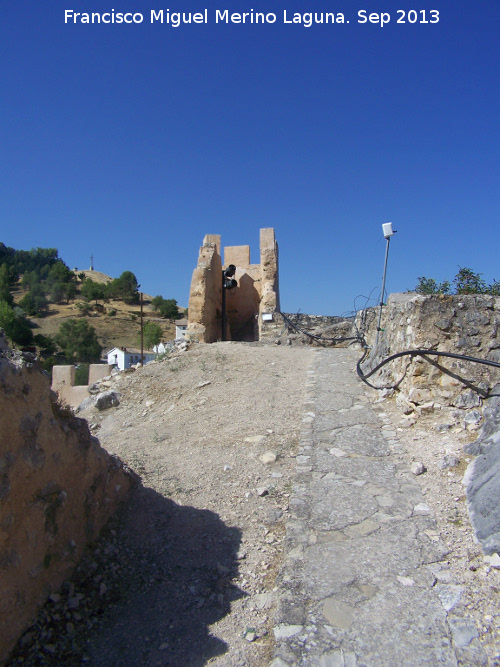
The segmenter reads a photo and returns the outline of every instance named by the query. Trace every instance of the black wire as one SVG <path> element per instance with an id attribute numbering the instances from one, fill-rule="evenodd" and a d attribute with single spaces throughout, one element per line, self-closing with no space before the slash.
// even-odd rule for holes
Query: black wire
<path id="1" fill-rule="evenodd" d="M 304 335 L 316 340 L 328 342 L 342 342 L 350 340 L 358 340 L 358 336 L 352 337 L 348 337 L 328 338 L 317 335 L 316 334 L 312 334 L 302 329 L 289 319 L 285 314 L 280 312 L 280 314 L 287 323 L 291 327 Z"/>
<path id="2" fill-rule="evenodd" d="M 372 301 L 376 302 L 376 299 L 373 298 L 372 295 L 378 288 L 374 286 L 368 296 L 368 297 L 364 295 L 360 295 L 356 296 L 353 303 L 354 307 L 354 312 L 356 313 L 361 310 L 365 310 L 370 307 L 369 305 Z M 357 308 L 356 303 L 359 299 L 365 299 L 365 303 L 363 307 L 361 308 Z"/>
<path id="3" fill-rule="evenodd" d="M 405 356 L 409 356 L 413 357 L 418 356 L 424 357 L 429 356 L 438 356 L 450 358 L 476 363 L 493 367 L 500 368 L 500 363 L 484 359 L 448 352 L 442 352 L 434 350 L 424 349 L 420 349 L 408 350 L 391 355 L 377 365 L 367 373 L 363 372 L 361 365 L 366 358 L 370 349 L 367 344 L 362 333 L 356 328 L 356 336 L 348 337 L 328 338 L 312 334 L 300 328 L 288 318 L 285 314 L 280 312 L 286 323 L 298 332 L 315 340 L 337 343 L 337 342 L 356 341 L 360 343 L 364 348 L 364 352 L 362 356 L 358 361 L 356 367 L 358 375 L 363 382 L 372 388 L 379 390 L 386 389 L 394 389 L 400 384 L 404 376 L 394 385 L 379 387 L 369 383 L 367 379 L 388 363 L 398 358 Z"/>
<path id="4" fill-rule="evenodd" d="M 439 356 L 457 359 L 494 367 L 500 368 L 500 363 L 488 360 L 447 352 L 443 352 L 425 349 L 421 349 L 409 350 L 393 354 L 385 359 L 367 373 L 364 373 L 361 368 L 361 365 L 368 353 L 368 348 L 366 348 L 362 358 L 357 361 L 357 372 L 362 381 L 374 389 L 392 389 L 397 387 L 402 380 L 402 378 L 395 384 L 391 386 L 378 387 L 368 382 L 368 378 L 389 362 L 397 358 L 405 356 L 420 356 L 425 358 L 427 356 Z"/>

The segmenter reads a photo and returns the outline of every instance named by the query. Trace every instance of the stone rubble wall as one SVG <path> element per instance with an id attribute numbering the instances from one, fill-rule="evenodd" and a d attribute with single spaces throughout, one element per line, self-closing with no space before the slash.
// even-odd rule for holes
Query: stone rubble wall
<path id="1" fill-rule="evenodd" d="M 286 326 L 283 318 L 281 314 L 277 312 L 273 312 L 270 319 L 260 319 L 260 326 L 259 341 L 265 344 L 275 343 L 276 344 L 290 344 L 290 342 L 287 338 L 286 333 Z"/>
<path id="2" fill-rule="evenodd" d="M 463 481 L 467 497 L 467 506 L 476 537 L 486 555 L 500 554 L 500 369 L 465 360 L 439 357 L 409 357 L 405 356 L 390 362 L 368 380 L 376 386 L 390 386 L 398 383 L 396 391 L 377 392 L 379 396 L 395 394 L 396 403 L 406 416 L 400 426 L 412 426 L 421 415 L 431 415 L 438 420 L 433 427 L 439 432 L 457 425 L 463 429 L 478 431 L 478 439 L 465 446 L 465 452 L 476 457 L 468 466 Z M 500 362 L 500 298 L 484 295 L 436 296 L 422 296 L 414 294 L 395 294 L 390 296 L 383 312 L 378 342 L 377 337 L 378 308 L 358 313 L 356 325 L 371 347 L 370 358 L 362 365 L 365 373 L 389 355 L 411 349 L 427 349 L 454 353 L 496 362 Z"/>
<path id="3" fill-rule="evenodd" d="M 289 344 L 296 344 L 309 345 L 317 347 L 347 347 L 353 341 L 349 340 L 341 340 L 353 337 L 353 323 L 352 319 L 335 316 L 320 316 L 304 314 L 291 314 L 285 313 L 285 315 L 292 324 L 287 326 L 287 332 L 286 339 Z"/>
<path id="4" fill-rule="evenodd" d="M 412 293 L 390 295 L 387 305 L 382 308 L 381 330 L 377 338 L 378 307 L 359 312 L 355 320 L 355 329 L 362 333 L 371 350 L 369 357 L 362 365 L 365 373 L 390 355 L 412 349 L 425 349 L 446 352 L 500 362 L 500 298 L 486 295 L 440 295 L 424 296 Z M 500 380 L 500 369 L 464 360 L 430 356 L 426 358 L 405 356 L 390 362 L 368 380 L 378 387 L 397 385 L 398 403 L 406 411 L 436 408 L 470 410 L 481 407 L 485 396 Z"/>
<path id="5" fill-rule="evenodd" d="M 86 546 L 94 540 L 122 500 L 126 499 L 132 479 L 118 460 L 107 453 L 90 433 L 86 421 L 74 417 L 70 410 L 61 406 L 55 393 L 51 391 L 49 377 L 34 361 L 32 357 L 0 348 L 0 663 L 6 659 L 18 638 L 33 620 L 39 608 L 70 576 L 79 561 Z"/>

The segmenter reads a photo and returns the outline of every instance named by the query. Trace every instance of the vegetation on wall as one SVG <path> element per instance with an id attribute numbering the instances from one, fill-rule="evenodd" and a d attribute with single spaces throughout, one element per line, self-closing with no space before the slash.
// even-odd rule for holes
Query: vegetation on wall
<path id="1" fill-rule="evenodd" d="M 482 274 L 475 272 L 471 269 L 466 267 L 460 268 L 452 282 L 446 281 L 439 283 L 433 278 L 419 277 L 415 291 L 420 294 L 426 295 L 435 294 L 487 294 L 496 296 L 500 296 L 500 281 L 495 280 L 492 284 L 488 285 L 482 278 Z"/>

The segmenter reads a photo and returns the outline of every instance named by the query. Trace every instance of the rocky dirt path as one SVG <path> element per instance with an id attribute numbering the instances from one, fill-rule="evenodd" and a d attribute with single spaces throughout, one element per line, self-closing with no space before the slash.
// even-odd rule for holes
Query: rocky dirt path
<path id="1" fill-rule="evenodd" d="M 137 371 L 119 374 L 107 384 L 121 393 L 119 406 L 100 412 L 93 407 L 82 413 L 105 448 L 120 457 L 139 478 L 131 499 L 59 594 L 52 596 L 32 628 L 24 636 L 10 665 L 155 665 L 182 667 L 202 665 L 268 667 L 274 652 L 273 617 L 277 596 L 276 577 L 283 560 L 284 536 L 304 414 L 311 408 L 304 404 L 314 351 L 308 348 L 220 343 L 195 347 Z M 463 588 L 462 600 L 476 620 L 481 640 L 487 647 L 490 665 L 498 665 L 499 611 L 498 571 L 488 566 L 473 538 L 459 481 L 465 462 L 460 452 L 464 442 L 474 436 L 458 425 L 443 435 L 434 429 L 435 416 L 424 418 L 410 429 L 398 428 L 401 414 L 390 400 L 377 404 L 391 428 L 396 428 L 408 461 L 423 461 L 428 472 L 418 477 L 427 502 L 437 517 L 439 534 L 449 550 L 450 578 Z M 457 468 L 439 467 L 444 456 L 455 452 L 460 463 Z"/>
<path id="2" fill-rule="evenodd" d="M 105 665 L 169 665 L 178 667 L 193 665 L 268 665 L 272 651 L 271 612 L 277 568 L 281 564 L 284 529 L 302 416 L 304 389 L 312 353 L 309 349 L 220 343 L 195 347 L 188 351 L 130 373 L 121 373 L 110 384 L 120 392 L 120 405 L 99 413 L 94 407 L 82 413 L 105 448 L 120 457 L 140 478 L 131 499 L 63 592 L 49 601 L 36 626 L 23 640 L 24 646 L 18 657 L 26 664 Z"/>
<path id="3" fill-rule="evenodd" d="M 468 667 L 498 664 L 499 652 L 498 636 L 500 571 L 482 556 L 480 548 L 473 542 L 460 485 L 460 472 L 465 464 L 462 446 L 473 435 L 461 421 L 445 430 L 438 407 L 428 406 L 417 430 L 402 428 L 401 416 L 393 411 L 394 401 L 369 400 L 366 389 L 357 376 L 355 368 L 356 355 L 345 349 L 316 350 L 308 387 L 309 410 L 303 420 L 295 478 L 286 527 L 285 563 L 278 581 L 278 601 L 274 618 L 277 658 L 271 667 L 328 667 L 340 665 L 376 667 L 435 665 Z"/>

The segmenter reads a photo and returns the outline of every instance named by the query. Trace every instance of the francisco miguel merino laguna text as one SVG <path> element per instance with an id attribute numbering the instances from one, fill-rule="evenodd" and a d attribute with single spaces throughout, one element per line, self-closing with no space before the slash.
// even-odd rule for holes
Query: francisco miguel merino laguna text
<path id="1" fill-rule="evenodd" d="M 134 23 L 139 24 L 144 22 L 144 16 L 141 12 L 131 13 L 115 12 L 113 8 L 111 12 L 97 13 L 76 12 L 72 10 L 65 10 L 65 23 L 75 23 L 89 24 L 100 23 L 109 24 Z M 283 24 L 300 24 L 306 27 L 310 27 L 314 24 L 337 24 L 349 23 L 343 13 L 325 12 L 297 12 L 291 13 L 284 9 L 283 16 Z M 208 24 L 208 8 L 201 12 L 171 12 L 167 10 L 150 10 L 150 23 L 165 23 L 176 28 L 182 24 L 201 23 Z M 264 13 L 251 11 L 243 13 L 231 13 L 227 10 L 215 10 L 215 23 L 252 24 L 274 24 L 277 20 L 277 15 L 273 12 Z M 439 10 L 411 9 L 409 10 L 396 10 L 397 17 L 396 24 L 435 24 L 440 22 Z M 367 10 L 358 10 L 357 15 L 357 24 L 376 24 L 382 27 L 391 22 L 391 14 L 387 12 L 372 12 L 368 14 Z"/>
<path id="2" fill-rule="evenodd" d="M 108 24 L 139 24 L 144 22 L 145 14 L 138 12 L 116 12 L 112 8 L 111 12 L 98 13 L 76 12 L 68 8 L 65 12 L 64 23 L 85 24 L 97 24 L 101 23 Z M 182 24 L 199 23 L 209 24 L 208 9 L 201 12 L 172 12 L 168 10 L 150 10 L 150 23 L 166 23 L 173 27 L 178 27 Z M 274 24 L 277 20 L 277 14 L 272 12 L 264 13 L 251 11 L 243 13 L 230 12 L 226 10 L 215 10 L 215 23 L 252 24 Z M 314 23 L 345 23 L 344 14 L 331 12 L 301 13 L 296 12 L 292 14 L 284 9 L 283 23 L 300 23 L 309 28 Z"/>

